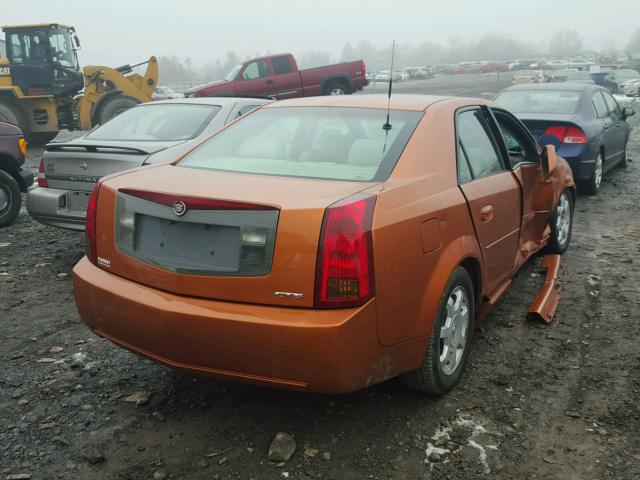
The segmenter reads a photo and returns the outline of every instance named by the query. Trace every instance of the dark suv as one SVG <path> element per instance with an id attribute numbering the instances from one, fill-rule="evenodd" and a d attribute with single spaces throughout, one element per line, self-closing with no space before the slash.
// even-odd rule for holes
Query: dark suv
<path id="1" fill-rule="evenodd" d="M 21 192 L 25 192 L 33 184 L 34 178 L 33 173 L 22 168 L 25 162 L 27 146 L 22 131 L 17 127 L 8 123 L 0 122 L 0 228 L 12 223 L 18 215 L 22 204 L 22 197 Z"/>

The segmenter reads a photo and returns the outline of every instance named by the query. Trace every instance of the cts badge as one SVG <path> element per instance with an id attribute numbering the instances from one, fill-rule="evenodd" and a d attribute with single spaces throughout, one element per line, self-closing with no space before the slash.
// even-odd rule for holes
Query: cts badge
<path id="1" fill-rule="evenodd" d="M 187 207 L 185 203 L 181 200 L 177 200 L 173 205 L 173 210 L 175 214 L 176 215 L 180 217 L 187 213 Z"/>

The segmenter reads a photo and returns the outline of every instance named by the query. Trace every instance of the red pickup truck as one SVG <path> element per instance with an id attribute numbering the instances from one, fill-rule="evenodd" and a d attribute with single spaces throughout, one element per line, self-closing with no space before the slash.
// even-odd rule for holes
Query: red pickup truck
<path id="1" fill-rule="evenodd" d="M 186 97 L 237 96 L 266 96 L 278 99 L 325 95 L 335 95 L 350 94 L 361 89 L 368 84 L 365 64 L 361 60 L 307 69 L 299 70 L 295 58 L 290 54 L 278 54 L 252 59 L 233 68 L 224 80 L 196 87 L 186 92 Z"/>

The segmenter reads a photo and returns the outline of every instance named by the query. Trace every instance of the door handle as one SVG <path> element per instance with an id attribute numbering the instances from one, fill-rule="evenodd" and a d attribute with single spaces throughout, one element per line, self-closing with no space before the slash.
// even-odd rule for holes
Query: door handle
<path id="1" fill-rule="evenodd" d="M 269 84 L 270 85 L 274 83 L 275 82 L 271 79 L 267 80 L 266 79 L 266 84 Z"/>
<path id="2" fill-rule="evenodd" d="M 491 221 L 494 217 L 494 209 L 493 205 L 486 205 L 480 209 L 480 220 L 483 224 L 484 223 Z"/>

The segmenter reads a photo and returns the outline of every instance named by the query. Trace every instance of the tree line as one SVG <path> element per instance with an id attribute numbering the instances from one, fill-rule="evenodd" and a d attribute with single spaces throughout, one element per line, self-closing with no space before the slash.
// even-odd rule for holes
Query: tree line
<path id="1" fill-rule="evenodd" d="M 486 61 L 507 62 L 519 58 L 530 58 L 538 56 L 549 56 L 561 58 L 584 53 L 584 42 L 579 32 L 572 29 L 564 29 L 552 33 L 547 41 L 533 42 L 526 42 L 498 32 L 489 32 L 478 38 L 466 39 L 458 37 L 451 38 L 445 44 L 429 41 L 418 44 L 397 44 L 396 49 L 396 59 L 395 64 L 399 69 L 409 66 L 457 63 L 463 61 Z M 160 56 L 159 61 L 162 83 L 184 82 L 206 82 L 222 79 L 236 65 L 259 54 L 242 56 L 233 51 L 227 51 L 224 58 L 211 60 L 201 65 L 195 65 L 189 57 L 184 58 Z M 364 60 L 369 71 L 374 71 L 389 68 L 391 53 L 391 44 L 381 47 L 365 39 L 353 44 L 349 42 L 344 44 L 340 54 L 337 58 L 325 50 L 306 51 L 297 53 L 296 57 L 300 68 L 309 68 L 339 61 Z M 625 51 L 640 54 L 640 27 L 631 36 Z M 269 55 L 270 51 L 262 54 Z"/>

